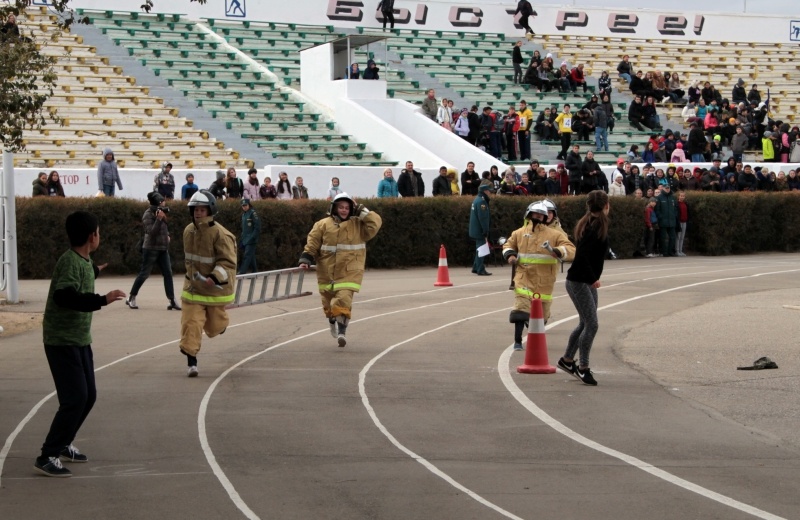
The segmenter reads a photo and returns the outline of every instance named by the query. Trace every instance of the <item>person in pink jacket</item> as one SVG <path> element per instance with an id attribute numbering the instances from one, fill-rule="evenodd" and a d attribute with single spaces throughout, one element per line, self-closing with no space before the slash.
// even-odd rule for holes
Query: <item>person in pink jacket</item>
<path id="1" fill-rule="evenodd" d="M 685 153 L 683 150 L 683 144 L 680 142 L 678 142 L 675 149 L 672 154 L 671 159 L 671 163 L 679 163 L 686 162 L 686 158 Z"/>
<path id="2" fill-rule="evenodd" d="M 789 163 L 789 156 L 791 145 L 789 137 L 789 130 L 790 128 L 788 123 L 783 123 L 780 128 L 780 137 L 779 137 L 781 146 L 780 149 L 780 163 Z"/>
<path id="3" fill-rule="evenodd" d="M 252 201 L 261 199 L 259 188 L 260 188 L 259 182 L 257 176 L 257 171 L 255 168 L 251 168 L 248 172 L 248 177 L 244 183 L 244 197 L 242 198 Z"/>
<path id="4" fill-rule="evenodd" d="M 704 129 L 707 135 L 713 135 L 718 127 L 719 123 L 718 118 L 716 112 L 713 108 L 709 108 L 705 117 L 704 122 Z"/>

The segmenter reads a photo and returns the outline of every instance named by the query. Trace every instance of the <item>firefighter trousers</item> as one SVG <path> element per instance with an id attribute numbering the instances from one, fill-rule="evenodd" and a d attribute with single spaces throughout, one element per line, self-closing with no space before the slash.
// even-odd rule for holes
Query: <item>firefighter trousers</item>
<path id="1" fill-rule="evenodd" d="M 230 322 L 225 306 L 213 306 L 191 303 L 184 300 L 181 317 L 181 332 L 180 349 L 190 355 L 196 357 L 201 347 L 202 332 L 205 331 L 208 337 L 212 338 L 224 332 Z"/>
<path id="2" fill-rule="evenodd" d="M 336 291 L 320 291 L 320 295 L 324 313 L 326 317 L 330 318 L 334 317 L 343 316 L 347 318 L 351 318 L 351 310 L 354 292 L 353 290 L 341 289 Z"/>

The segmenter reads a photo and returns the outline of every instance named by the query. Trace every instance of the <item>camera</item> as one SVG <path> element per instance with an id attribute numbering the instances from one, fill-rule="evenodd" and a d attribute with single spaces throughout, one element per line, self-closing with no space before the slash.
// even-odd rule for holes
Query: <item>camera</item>
<path id="1" fill-rule="evenodd" d="M 158 211 L 160 211 L 167 215 L 170 213 L 170 208 L 165 206 L 161 206 L 163 207 L 158 207 Z"/>

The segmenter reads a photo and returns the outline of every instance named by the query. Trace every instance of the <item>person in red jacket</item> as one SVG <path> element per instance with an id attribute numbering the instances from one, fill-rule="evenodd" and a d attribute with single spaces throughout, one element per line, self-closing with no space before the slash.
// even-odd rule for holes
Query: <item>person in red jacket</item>
<path id="1" fill-rule="evenodd" d="M 689 218 L 689 207 L 686 201 L 686 196 L 685 192 L 679 192 L 678 197 L 678 231 L 676 243 L 676 252 L 677 256 L 686 256 L 683 251 L 683 247 Z"/>
<path id="2" fill-rule="evenodd" d="M 507 151 L 507 157 L 508 161 L 516 161 L 518 156 L 518 144 L 517 137 L 520 127 L 520 119 L 514 107 L 512 105 L 509 109 L 508 115 L 504 117 L 504 133 L 506 137 Z"/>
<path id="3" fill-rule="evenodd" d="M 584 94 L 586 93 L 588 88 L 585 78 L 584 73 L 584 66 L 585 65 L 581 64 L 571 70 L 569 79 L 571 87 L 572 92 L 575 92 L 578 86 L 582 86 Z"/>
<path id="4" fill-rule="evenodd" d="M 655 211 L 656 201 L 655 197 L 649 199 L 649 201 L 645 209 L 644 219 L 645 221 L 645 233 L 646 255 L 647 258 L 652 258 L 656 256 L 653 251 L 655 240 L 655 236 L 658 229 L 658 220 Z"/>
<path id="5" fill-rule="evenodd" d="M 563 163 L 558 163 L 557 168 L 558 177 L 560 184 L 560 195 L 565 195 L 568 193 L 569 183 L 569 175 Z"/>

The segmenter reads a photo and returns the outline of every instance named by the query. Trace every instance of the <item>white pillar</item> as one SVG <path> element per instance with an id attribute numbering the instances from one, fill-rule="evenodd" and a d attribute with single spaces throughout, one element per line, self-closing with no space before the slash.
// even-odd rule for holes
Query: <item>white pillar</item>
<path id="1" fill-rule="evenodd" d="M 13 154 L 7 151 L 3 151 L 3 182 L 5 202 L 5 227 L 4 231 L 5 255 L 3 268 L 5 269 L 6 289 L 7 302 L 13 304 L 19 303 L 17 247 L 16 232 L 15 188 L 14 183 Z"/>

